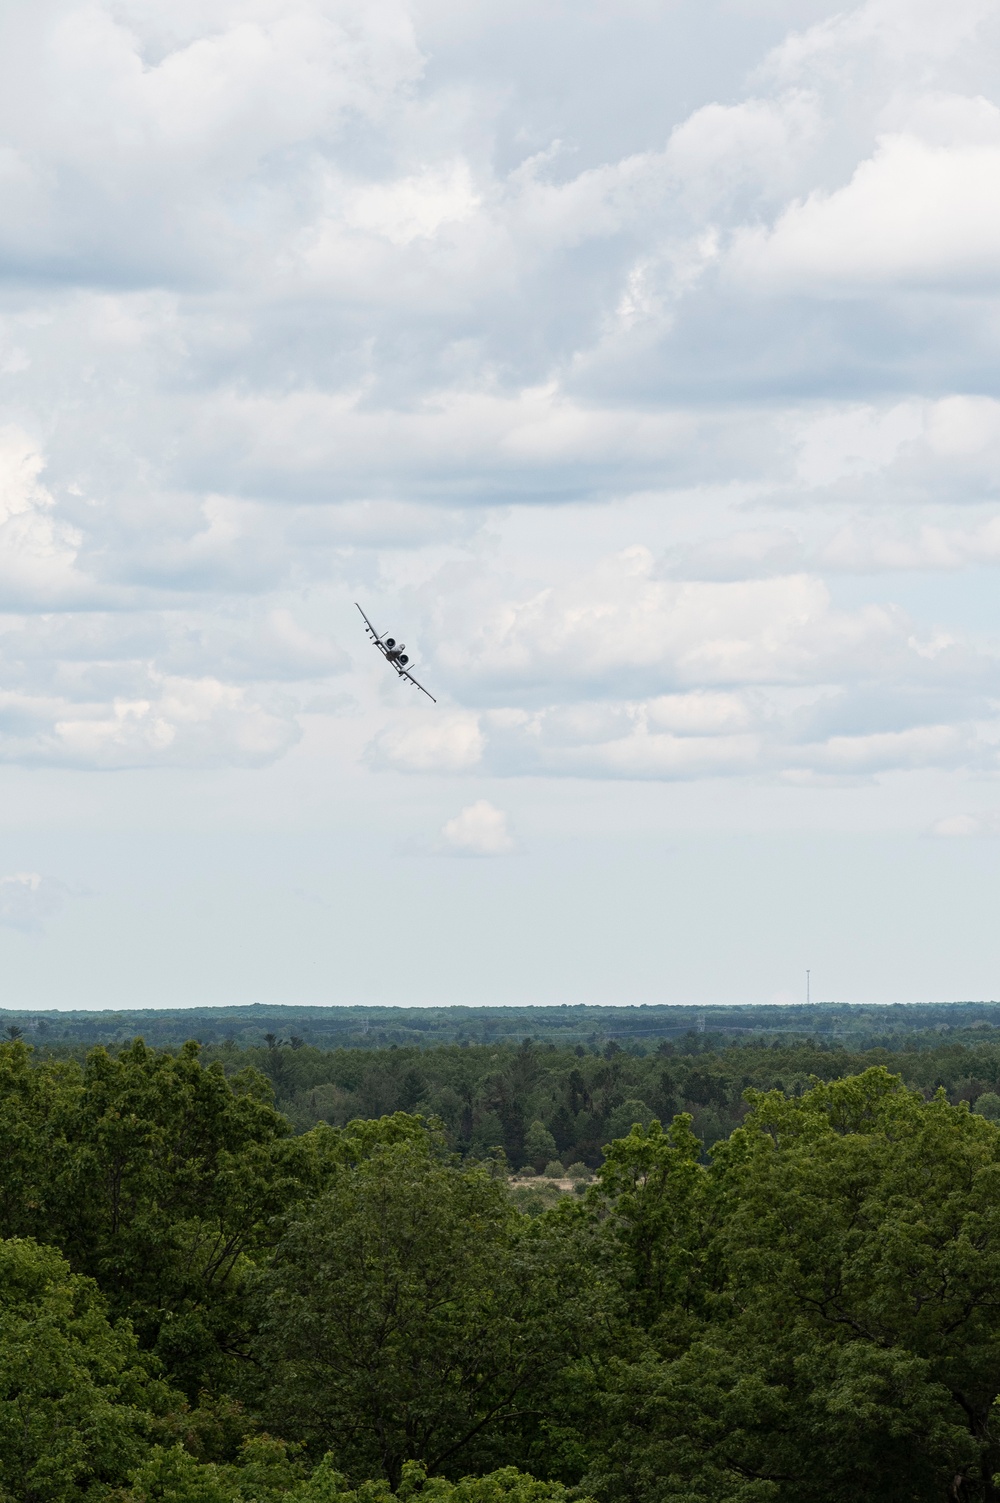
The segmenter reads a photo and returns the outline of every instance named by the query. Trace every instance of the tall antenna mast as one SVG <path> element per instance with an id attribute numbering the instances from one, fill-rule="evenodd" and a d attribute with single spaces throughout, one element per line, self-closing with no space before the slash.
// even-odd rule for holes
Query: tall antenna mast
<path id="1" fill-rule="evenodd" d="M 810 1005 L 811 996 L 810 989 L 810 969 L 806 968 L 807 992 L 807 1005 Z"/>

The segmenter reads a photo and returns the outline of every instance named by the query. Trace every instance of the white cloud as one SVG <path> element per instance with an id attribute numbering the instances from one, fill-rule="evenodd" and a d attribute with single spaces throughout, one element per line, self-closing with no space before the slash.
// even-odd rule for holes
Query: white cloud
<path id="1" fill-rule="evenodd" d="M 470 219 L 481 202 L 474 188 L 468 163 L 457 161 L 436 170 L 427 170 L 391 183 L 370 185 L 357 190 L 349 198 L 345 217 L 349 226 L 382 235 L 395 244 L 406 245 L 416 239 L 433 236 L 443 225 Z"/>
<path id="2" fill-rule="evenodd" d="M 934 836 L 942 838 L 969 838 L 992 837 L 1000 834 L 1000 811 L 982 811 L 978 813 L 959 814 L 941 818 L 932 825 L 930 832 Z"/>
<path id="3" fill-rule="evenodd" d="M 821 191 L 787 208 L 770 231 L 746 228 L 737 234 L 729 263 L 730 274 L 739 279 L 789 288 L 827 287 L 831 289 L 884 282 L 921 286 L 944 285 L 959 289 L 978 284 L 995 287 L 1000 246 L 1000 206 L 994 189 L 1000 167 L 1000 143 L 951 148 L 932 146 L 908 136 L 883 137 L 872 157 L 858 166 L 849 184 L 830 195 Z M 1000 113 L 997 109 L 997 132 L 1000 136 Z"/>
<path id="4" fill-rule="evenodd" d="M 20 872 L 0 876 L 0 926 L 12 928 L 26 932 L 37 931 L 62 908 L 68 891 L 63 884 L 34 872 Z"/>
<path id="5" fill-rule="evenodd" d="M 735 105 L 709 104 L 694 111 L 671 135 L 666 155 L 666 164 L 682 183 L 688 203 L 695 208 L 717 207 L 724 201 L 748 190 L 754 198 L 768 199 L 794 186 L 796 176 L 822 128 L 822 118 L 815 95 L 794 89 L 774 99 L 752 98 Z"/>
<path id="6" fill-rule="evenodd" d="M 211 622 L 190 624 L 183 635 L 175 635 L 159 656 L 161 664 L 175 673 L 204 671 L 209 665 L 230 680 L 249 682 L 285 682 L 326 680 L 330 675 L 342 673 L 349 664 L 346 654 L 331 640 L 304 628 L 287 607 L 273 607 L 239 631 Z"/>
<path id="7" fill-rule="evenodd" d="M 693 545 L 672 549 L 657 565 L 663 577 L 707 581 L 727 581 L 804 572 L 827 575 L 904 571 L 951 571 L 1000 564 L 1000 516 L 994 514 L 966 527 L 927 522 L 914 525 L 904 517 L 875 518 L 853 517 L 818 538 L 810 539 L 786 526 L 737 531 Z"/>
<path id="8" fill-rule="evenodd" d="M 29 11 L 7 13 L 0 36 L 0 128 L 14 152 L 9 206 L 0 235 L 8 254 L 86 273 L 96 252 L 120 273 L 158 268 L 181 278 L 199 271 L 223 272 L 228 257 L 246 255 L 250 243 L 243 224 L 262 188 L 275 203 L 284 193 L 267 181 L 278 157 L 294 156 L 306 140 L 332 141 L 351 118 L 378 118 L 397 90 L 419 75 L 422 63 L 406 7 L 391 0 L 365 5 L 259 3 L 239 8 L 213 0 L 175 26 L 161 4 L 61 4 L 43 0 Z"/>
<path id="9" fill-rule="evenodd" d="M 488 714 L 482 718 L 487 739 L 482 766 L 498 773 L 546 773 L 550 775 L 676 780 L 752 774 L 800 780 L 812 776 L 856 778 L 915 768 L 997 767 L 997 747 L 981 739 L 973 725 L 923 724 L 919 703 L 910 709 L 916 724 L 881 728 L 877 722 L 861 734 L 851 731 L 847 705 L 842 713 L 845 724 L 839 726 L 834 712 L 824 725 L 780 696 L 758 696 L 712 707 L 717 713 L 706 715 L 703 696 L 686 696 L 665 705 L 663 699 L 620 704 L 600 727 L 584 711 L 546 710 L 515 720 Z M 816 703 L 801 706 L 808 712 Z"/>
<path id="10" fill-rule="evenodd" d="M 152 766 L 258 766 L 271 762 L 299 740 L 299 728 L 293 717 L 276 713 L 250 698 L 244 689 L 211 679 L 186 680 L 148 673 L 143 697 L 117 697 L 110 701 L 77 702 L 2 692 L 0 698 L 0 760 L 101 769 Z"/>
<path id="11" fill-rule="evenodd" d="M 400 770 L 414 772 L 461 773 L 473 770 L 481 760 L 484 741 L 477 717 L 466 713 L 450 714 L 446 712 L 433 718 L 423 711 L 423 717 L 414 723 L 401 723 L 390 727 L 380 734 L 368 752 L 373 766 L 390 766 Z"/>
<path id="12" fill-rule="evenodd" d="M 274 606 L 265 611 L 201 612 L 193 610 L 0 614 L 0 762 L 86 767 L 263 765 L 282 755 L 300 739 L 298 712 L 320 697 L 333 676 L 343 673 L 350 660 L 330 639 L 305 628 L 289 608 Z"/>
<path id="13" fill-rule="evenodd" d="M 43 607 L 72 602 L 86 593 L 88 581 L 75 569 L 81 539 L 80 532 L 55 516 L 53 495 L 40 482 L 45 460 L 26 432 L 15 427 L 0 428 L 0 599 L 8 608 L 11 603 L 28 603 Z"/>
<path id="14" fill-rule="evenodd" d="M 509 828 L 508 816 L 484 798 L 462 809 L 459 814 L 445 823 L 441 832 L 445 850 L 452 854 L 476 856 L 497 856 L 509 854 L 514 848 L 514 841 Z"/>
<path id="15" fill-rule="evenodd" d="M 794 31 L 770 54 L 764 71 L 783 78 L 827 76 L 840 83 L 847 68 L 861 57 L 867 62 L 887 62 L 892 68 L 908 70 L 928 59 L 940 64 L 974 43 L 985 22 L 993 15 L 990 0 L 959 0 L 945 8 L 935 0 L 866 0 L 862 4 L 841 9 L 800 32 Z"/>
<path id="16" fill-rule="evenodd" d="M 816 563 L 831 569 L 859 572 L 893 570 L 956 570 L 973 565 L 994 565 L 1000 562 L 1000 516 L 995 516 L 973 528 L 961 528 L 925 525 L 914 529 L 865 521 L 848 524 L 827 540 L 816 558 Z"/>
<path id="17" fill-rule="evenodd" d="M 823 580 L 801 573 L 759 580 L 677 582 L 657 577 L 656 563 L 649 550 L 639 544 L 602 561 L 595 570 L 524 598 L 490 602 L 480 587 L 452 614 L 441 613 L 438 660 L 465 688 L 545 687 L 569 698 L 585 686 L 597 695 L 619 692 L 624 685 L 647 693 L 683 687 L 822 683 L 843 675 L 924 672 L 925 663 L 951 646 L 934 640 L 918 645 L 904 616 L 888 607 L 872 604 L 851 612 L 836 609 Z"/>
<path id="18" fill-rule="evenodd" d="M 782 45 L 774 18 L 749 17 L 725 67 L 705 43 L 719 19 L 711 6 L 612 8 L 553 21 L 541 8 L 440 7 L 381 0 L 360 9 L 343 1 L 43 0 L 0 16 L 0 397 L 12 423 L 0 444 L 0 758 L 87 766 L 263 764 L 297 742 L 299 707 L 332 703 L 329 678 L 352 670 L 330 622 L 359 587 L 413 615 L 429 670 L 454 704 L 428 711 L 386 699 L 359 709 L 370 766 L 460 776 L 485 769 L 603 777 L 854 776 L 884 767 L 986 765 L 992 756 L 997 643 L 951 599 L 939 609 L 914 600 L 906 574 L 971 575 L 1000 564 L 1000 406 L 992 386 L 1000 328 L 996 31 L 988 3 L 876 0 L 844 9 L 794 3 Z M 848 721 L 865 694 L 892 705 L 901 722 Z"/>
<path id="19" fill-rule="evenodd" d="M 676 781 L 751 775 L 794 782 L 868 779 L 891 772 L 937 769 L 996 770 L 1000 763 L 996 736 L 983 736 L 970 703 L 966 720 L 943 723 L 934 719 L 934 698 L 859 707 L 843 696 L 768 694 L 678 695 L 638 701 L 611 701 L 599 709 L 585 702 L 530 711 L 511 708 L 483 711 L 469 731 L 476 753 L 461 760 L 444 741 L 435 742 L 417 732 L 383 735 L 375 746 L 375 764 L 413 773 L 490 773 L 494 775 Z"/>
<path id="20" fill-rule="evenodd" d="M 582 699 L 526 709 L 511 703 L 443 723 L 398 724 L 378 737 L 369 752 L 374 764 L 412 773 L 482 773 L 560 777 L 681 780 L 752 775 L 796 781 L 869 778 L 892 772 L 937 768 L 996 771 L 1000 741 L 997 698 L 984 693 L 981 679 L 971 672 L 964 683 L 949 671 L 947 653 L 940 667 L 915 652 L 910 677 L 889 683 L 873 678 L 866 690 L 852 686 L 858 671 L 846 674 L 842 685 L 750 685 L 728 691 L 698 689 L 627 700 L 611 691 L 599 701 Z"/>

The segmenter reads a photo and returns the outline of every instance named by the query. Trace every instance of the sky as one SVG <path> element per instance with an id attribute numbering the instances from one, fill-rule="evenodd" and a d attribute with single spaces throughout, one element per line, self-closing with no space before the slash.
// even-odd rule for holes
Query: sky
<path id="1" fill-rule="evenodd" d="M 804 999 L 858 1003 L 1000 997 L 1000 10 L 984 0 L 505 0 L 8 0 L 0 25 L 0 1008 L 293 1004 L 750 1003 Z M 393 674 L 367 640 L 355 604 L 406 647 L 435 704 Z"/>

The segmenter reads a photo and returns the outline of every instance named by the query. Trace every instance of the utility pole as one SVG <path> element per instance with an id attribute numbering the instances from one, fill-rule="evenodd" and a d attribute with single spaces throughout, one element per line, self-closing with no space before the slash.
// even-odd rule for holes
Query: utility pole
<path id="1" fill-rule="evenodd" d="M 807 992 L 807 1005 L 810 1005 L 810 969 L 806 968 Z"/>

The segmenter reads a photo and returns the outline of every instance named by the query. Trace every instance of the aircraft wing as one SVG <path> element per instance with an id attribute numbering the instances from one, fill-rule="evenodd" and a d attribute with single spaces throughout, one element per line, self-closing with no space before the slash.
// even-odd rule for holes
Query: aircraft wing
<path id="1" fill-rule="evenodd" d="M 355 602 L 357 608 L 362 616 L 365 623 L 366 632 L 370 635 L 376 645 L 382 650 L 382 638 L 375 630 L 372 624 L 358 603 Z"/>
<path id="2" fill-rule="evenodd" d="M 397 671 L 401 677 L 406 678 L 432 700 L 436 704 L 436 698 L 417 681 L 409 671 L 397 667 Z"/>

